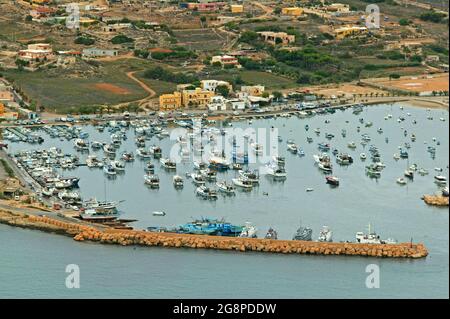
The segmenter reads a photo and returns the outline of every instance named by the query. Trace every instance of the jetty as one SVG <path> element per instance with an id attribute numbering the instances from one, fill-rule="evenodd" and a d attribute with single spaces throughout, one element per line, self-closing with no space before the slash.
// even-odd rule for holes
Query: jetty
<path id="1" fill-rule="evenodd" d="M 426 204 L 434 206 L 449 206 L 449 197 L 444 196 L 440 195 L 424 195 L 422 198 Z"/>
<path id="2" fill-rule="evenodd" d="M 147 246 L 200 249 L 228 250 L 240 252 L 251 252 L 293 254 L 329 255 L 361 256 L 387 258 L 423 258 L 428 255 L 428 251 L 422 243 L 376 244 L 366 244 L 342 242 L 321 242 L 286 240 L 278 240 L 251 238 L 230 237 L 165 233 L 157 233 L 134 230 L 125 230 L 111 229 L 72 222 L 68 222 L 43 215 L 36 215 L 0 210 L 0 223 L 12 226 L 33 229 L 69 236 L 75 240 L 81 242 L 85 241 L 125 246 Z"/>

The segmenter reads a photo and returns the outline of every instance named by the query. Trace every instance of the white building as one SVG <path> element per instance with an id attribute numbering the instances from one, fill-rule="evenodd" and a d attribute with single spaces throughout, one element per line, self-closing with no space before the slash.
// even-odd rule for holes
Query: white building
<path id="1" fill-rule="evenodd" d="M 227 100 L 222 96 L 216 96 L 212 97 L 209 104 L 208 105 L 208 109 L 212 111 L 223 111 L 227 109 Z"/>
<path id="2" fill-rule="evenodd" d="M 215 92 L 218 86 L 224 86 L 228 87 L 230 92 L 232 91 L 232 86 L 229 82 L 217 80 L 203 80 L 202 79 L 201 84 L 202 89 L 213 92 Z"/>
<path id="3" fill-rule="evenodd" d="M 233 110 L 244 110 L 246 107 L 247 103 L 245 100 L 237 99 L 231 99 L 233 100 L 228 100 L 227 104 L 227 108 Z"/>

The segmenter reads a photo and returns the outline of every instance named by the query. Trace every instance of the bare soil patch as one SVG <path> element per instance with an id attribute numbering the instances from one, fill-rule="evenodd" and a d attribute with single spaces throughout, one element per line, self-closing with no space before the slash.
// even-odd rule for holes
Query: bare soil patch
<path id="1" fill-rule="evenodd" d="M 97 89 L 107 91 L 114 94 L 123 95 L 127 95 L 132 93 L 130 91 L 126 89 L 110 83 L 98 83 L 93 86 Z"/>

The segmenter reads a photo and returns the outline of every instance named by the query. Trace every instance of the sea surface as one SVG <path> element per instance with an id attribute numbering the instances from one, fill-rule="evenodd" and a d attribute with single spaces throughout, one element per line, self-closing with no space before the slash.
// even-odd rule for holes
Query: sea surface
<path id="1" fill-rule="evenodd" d="M 448 111 L 410 107 L 400 108 L 398 103 L 366 107 L 361 114 L 355 115 L 349 110 L 303 119 L 294 117 L 235 122 L 227 130 L 237 127 L 266 128 L 266 132 L 277 130 L 283 141 L 278 145 L 280 154 L 286 157 L 287 180 L 276 182 L 262 175 L 260 186 L 249 192 L 239 192 L 233 197 L 220 196 L 216 202 L 202 200 L 195 195 L 195 186 L 186 178 L 184 190 L 175 190 L 172 185 L 173 172 L 166 172 L 153 160 L 162 183 L 159 190 L 151 190 L 143 184 L 144 162 L 139 160 L 127 165 L 126 173 L 112 180 L 105 177 L 103 170 L 81 167 L 63 174 L 80 176 L 80 191 L 84 198 L 124 200 L 120 207 L 124 218 L 138 219 L 132 226 L 138 229 L 154 226 L 176 226 L 190 221 L 193 216 L 223 217 L 234 224 L 253 223 L 259 230 L 259 236 L 263 236 L 269 227 L 276 228 L 280 238 L 290 239 L 300 224 L 311 227 L 315 240 L 322 226 L 327 225 L 332 229 L 335 241 L 353 240 L 357 231 L 367 231 L 368 223 L 383 238 L 392 237 L 401 242 L 423 242 L 429 250 L 429 257 L 417 260 L 387 259 L 335 256 L 283 255 L 199 250 L 109 246 L 77 242 L 65 237 L 0 225 L 0 297 L 8 297 L 143 298 L 449 298 L 449 209 L 426 206 L 419 197 L 439 191 L 432 176 L 439 174 L 448 176 Z M 340 187 L 333 188 L 325 183 L 325 176 L 314 164 L 313 155 L 320 153 L 316 147 L 318 142 L 329 142 L 332 147 L 352 155 L 355 163 L 347 167 L 337 165 L 332 154 L 333 174 L 341 179 Z M 364 151 L 370 158 L 368 148 L 372 144 L 379 148 L 386 167 L 378 180 L 365 176 L 365 168 L 372 160 L 360 161 L 359 154 Z M 46 141 L 41 145 L 11 143 L 11 152 L 33 148 L 48 149 L 54 145 L 74 154 L 73 141 L 60 141 L 42 133 Z M 413 181 L 404 186 L 397 185 L 396 180 L 412 164 L 425 168 L 431 173 L 424 177 L 416 173 Z M 77 264 L 80 269 L 80 289 L 68 289 L 65 284 L 67 264 Z M 380 288 L 366 288 L 366 266 L 377 264 L 380 270 Z M 91 141 L 109 142 L 109 132 L 99 133 L 92 127 L 84 127 Z M 305 157 L 287 153 L 285 142 L 291 138 L 304 149 Z M 408 160 L 394 160 L 393 155 L 406 141 L 411 144 Z M 159 144 L 167 156 L 175 141 L 168 138 L 161 140 L 154 138 L 146 145 Z M 119 150 L 135 151 L 134 132 L 130 128 L 127 140 Z M 177 164 L 177 173 L 183 176 L 193 168 L 191 163 Z M 369 134 L 372 139 L 365 148 L 360 143 L 363 132 Z M 231 171 L 217 175 L 219 179 L 230 180 L 237 173 Z M 428 144 L 437 147 L 436 156 L 433 160 L 427 150 Z M 166 217 L 153 216 L 152 211 L 166 211 Z M 374 123 L 368 128 L 359 122 L 360 118 Z M 351 140 L 358 144 L 355 151 L 346 146 Z M 329 141 L 323 136 L 330 132 L 336 137 Z M 318 127 L 322 131 L 319 137 L 312 131 Z M 306 136 L 313 137 L 314 143 L 306 143 Z M 347 130 L 347 138 L 341 136 L 341 129 Z M 417 138 L 415 143 L 409 139 L 413 132 Z M 444 168 L 442 173 L 435 172 L 434 167 Z M 399 117 L 406 118 L 402 123 L 396 122 Z M 387 114 L 392 114 L 392 118 L 384 119 Z M 102 159 L 103 151 L 96 153 Z M 252 165 L 255 169 L 263 163 Z M 307 123 L 310 131 L 304 130 Z"/>

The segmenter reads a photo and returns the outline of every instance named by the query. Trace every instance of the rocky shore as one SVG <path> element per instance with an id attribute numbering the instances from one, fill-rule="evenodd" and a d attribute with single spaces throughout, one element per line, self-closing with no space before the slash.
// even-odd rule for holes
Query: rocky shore
<path id="1" fill-rule="evenodd" d="M 402 258 L 423 258 L 429 254 L 426 248 L 422 243 L 376 244 L 341 243 L 325 243 L 304 241 L 259 239 L 192 235 L 165 233 L 154 233 L 142 231 L 105 229 L 101 230 L 90 226 L 58 220 L 47 216 L 39 216 L 29 215 L 0 210 L 0 223 L 18 227 L 33 229 L 70 236 L 77 241 L 87 241 L 126 246 L 130 245 L 204 249 L 263 252 L 270 253 L 296 254 L 336 255 L 359 256 Z"/>
<path id="2" fill-rule="evenodd" d="M 422 198 L 426 204 L 436 206 L 449 206 L 449 197 L 447 197 L 440 195 L 424 195 Z"/>

